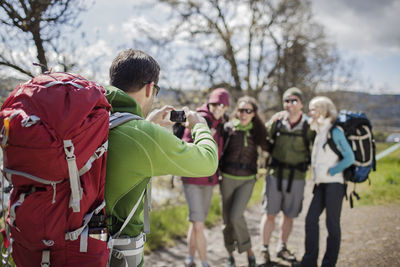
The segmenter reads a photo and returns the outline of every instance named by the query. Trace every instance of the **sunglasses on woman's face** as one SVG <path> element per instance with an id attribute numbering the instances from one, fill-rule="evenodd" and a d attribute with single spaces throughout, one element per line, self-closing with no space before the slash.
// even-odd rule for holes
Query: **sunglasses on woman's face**
<path id="1" fill-rule="evenodd" d="M 239 109 L 237 110 L 241 113 L 245 113 L 250 114 L 254 112 L 252 109 Z"/>

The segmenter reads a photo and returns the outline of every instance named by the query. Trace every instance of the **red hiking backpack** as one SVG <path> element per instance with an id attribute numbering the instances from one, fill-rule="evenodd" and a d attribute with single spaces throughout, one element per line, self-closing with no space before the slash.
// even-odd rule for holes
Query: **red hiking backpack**
<path id="1" fill-rule="evenodd" d="M 4 159 L 3 174 L 13 186 L 10 196 L 9 211 L 7 222 L 9 228 L 13 259 L 18 266 L 76 266 L 105 266 L 109 255 L 104 235 L 92 234 L 91 223 L 95 221 L 99 227 L 105 218 L 104 205 L 104 190 L 109 124 L 109 114 L 110 106 L 105 97 L 104 88 L 78 75 L 63 73 L 45 73 L 17 86 L 0 109 L 0 138 Z"/>

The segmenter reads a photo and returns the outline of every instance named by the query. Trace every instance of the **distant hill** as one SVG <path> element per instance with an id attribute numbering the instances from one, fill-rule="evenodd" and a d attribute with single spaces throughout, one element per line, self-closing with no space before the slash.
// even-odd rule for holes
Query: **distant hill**
<path id="1" fill-rule="evenodd" d="M 358 92 L 337 91 L 326 93 L 327 96 L 332 98 L 332 99 L 339 109 L 343 109 L 355 111 L 362 111 L 369 117 L 372 122 L 373 127 L 380 130 L 392 132 L 393 131 L 400 131 L 400 94 L 395 95 L 381 94 L 381 95 Z"/>
<path id="2" fill-rule="evenodd" d="M 5 79 L 0 79 L 0 95 L 1 99 L 5 99 L 9 94 L 19 83 L 24 82 L 23 80 L 15 79 L 11 78 L 7 78 Z"/>
<path id="3" fill-rule="evenodd" d="M 332 99 L 339 109 L 344 109 L 365 112 L 367 116 L 371 119 L 374 129 L 387 132 L 400 132 L 400 94 L 392 95 L 384 94 L 378 95 L 359 92 L 338 91 L 322 93 Z M 156 106 L 161 106 L 166 104 L 170 104 L 179 106 L 186 105 L 192 108 L 198 107 L 203 101 L 202 99 L 206 99 L 207 92 L 195 90 L 180 91 L 168 90 L 162 90 L 160 94 L 159 100 Z M 9 78 L 7 79 L 0 79 L 0 97 L 2 102 L 14 88 L 18 84 L 26 81 Z M 261 110 L 266 106 L 265 102 L 272 102 L 273 98 L 266 96 L 260 96 L 259 101 Z M 307 106 L 305 106 L 305 110 L 307 110 Z"/>

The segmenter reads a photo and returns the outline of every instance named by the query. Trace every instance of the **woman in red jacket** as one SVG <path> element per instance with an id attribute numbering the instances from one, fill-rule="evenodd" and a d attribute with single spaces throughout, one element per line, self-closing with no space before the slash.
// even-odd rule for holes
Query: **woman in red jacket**
<path id="1" fill-rule="evenodd" d="M 204 222 L 206 219 L 210 205 L 214 187 L 218 182 L 218 170 L 213 176 L 197 178 L 182 177 L 183 185 L 185 196 L 189 209 L 189 215 L 190 227 L 188 233 L 188 238 L 189 254 L 185 261 L 185 266 L 195 266 L 194 261 L 194 256 L 197 251 L 203 267 L 209 266 L 206 257 L 206 239 L 204 233 Z M 218 146 L 219 157 L 221 157 L 223 146 L 223 126 L 225 121 L 224 116 L 229 104 L 229 95 L 228 91 L 222 88 L 218 88 L 211 92 L 208 102 L 195 110 L 202 115 L 206 120 L 216 142 Z M 186 128 L 182 138 L 182 140 L 189 142 L 193 142 L 190 130 Z"/>

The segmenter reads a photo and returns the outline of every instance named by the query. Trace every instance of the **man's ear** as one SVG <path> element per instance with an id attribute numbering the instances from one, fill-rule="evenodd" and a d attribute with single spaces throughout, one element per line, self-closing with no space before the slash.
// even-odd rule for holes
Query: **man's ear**
<path id="1" fill-rule="evenodd" d="M 149 83 L 145 85 L 145 96 L 147 97 L 151 97 L 152 90 L 151 87 L 152 83 Z"/>

